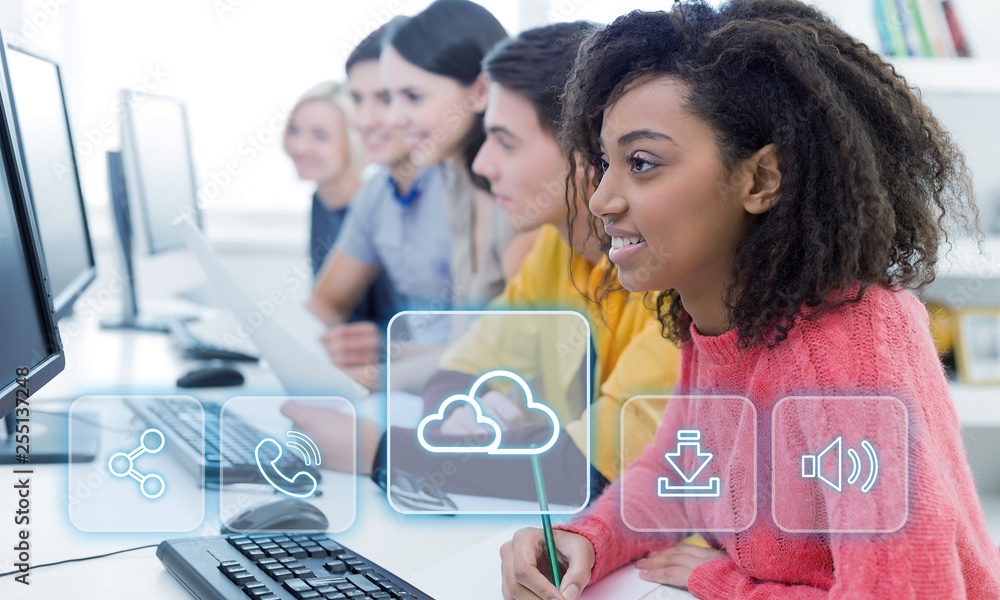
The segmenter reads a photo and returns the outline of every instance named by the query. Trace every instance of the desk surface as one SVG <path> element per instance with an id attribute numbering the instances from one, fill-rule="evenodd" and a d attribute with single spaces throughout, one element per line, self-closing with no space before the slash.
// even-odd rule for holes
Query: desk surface
<path id="1" fill-rule="evenodd" d="M 516 528 L 537 525 L 537 519 L 523 516 L 403 516 L 390 509 L 383 492 L 367 478 L 357 479 L 357 515 L 354 525 L 334 538 L 440 599 L 470 597 L 454 588 L 464 583 L 437 575 L 439 568 L 458 569 L 477 583 L 476 598 L 500 598 L 498 545 Z M 180 359 L 168 336 L 145 333 L 100 330 L 93 315 L 79 315 L 61 324 L 68 362 L 65 372 L 31 398 L 34 411 L 61 409 L 58 401 L 66 402 L 86 394 L 176 394 L 191 393 L 174 387 L 176 378 L 196 363 Z M 86 533 L 73 526 L 68 513 L 68 465 L 28 465 L 32 467 L 30 505 L 30 560 L 33 565 L 105 553 L 173 538 L 217 534 L 219 525 L 219 492 L 206 490 L 204 522 L 195 532 L 175 534 L 151 533 Z M 152 548 L 106 558 L 32 570 L 28 587 L 9 577 L 0 579 L 0 597 L 25 599 L 71 597 L 135 598 L 138 585 L 144 600 L 186 597 L 186 592 L 160 564 Z M 0 531 L 0 571 L 14 570 L 16 529 L 7 525 L 17 509 L 14 466 L 3 466 L 0 471 L 0 516 L 5 524 Z M 261 366 L 240 366 L 248 383 L 238 388 L 193 391 L 192 395 L 204 400 L 223 401 L 233 396 L 251 394 L 279 394 L 281 389 L 275 377 Z M 324 481 L 350 476 L 325 472 Z M 193 477 L 182 484 L 195 488 Z M 690 595 L 679 591 L 677 597 L 686 598 Z"/>

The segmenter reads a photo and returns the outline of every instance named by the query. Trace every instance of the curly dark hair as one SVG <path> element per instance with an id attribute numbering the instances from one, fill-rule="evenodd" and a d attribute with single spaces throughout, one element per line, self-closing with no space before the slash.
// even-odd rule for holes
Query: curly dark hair
<path id="1" fill-rule="evenodd" d="M 838 27 L 821 12 L 796 0 L 732 0 L 716 11 L 701 1 L 677 2 L 670 12 L 631 12 L 590 37 L 582 46 L 566 89 L 562 142 L 571 152 L 571 168 L 578 158 L 592 164 L 601 154 L 598 142 L 605 109 L 619 99 L 628 85 L 640 78 L 662 76 L 679 79 L 687 89 L 686 109 L 712 127 L 721 163 L 729 170 L 769 143 L 775 144 L 782 176 L 777 204 L 752 221 L 744 239 L 738 244 L 725 299 L 741 348 L 764 342 L 769 348 L 781 342 L 807 306 L 813 316 L 847 302 L 858 301 L 870 285 L 920 288 L 933 280 L 940 242 L 947 241 L 946 214 L 974 233 L 979 231 L 978 214 L 964 157 L 934 116 L 891 65 Z M 664 335 L 678 343 L 689 339 L 690 320 L 676 291 L 670 289 L 654 296 Z"/>

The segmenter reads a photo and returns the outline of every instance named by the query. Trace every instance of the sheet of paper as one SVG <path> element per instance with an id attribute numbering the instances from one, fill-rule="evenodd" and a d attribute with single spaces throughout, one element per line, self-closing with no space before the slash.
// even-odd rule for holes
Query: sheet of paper
<path id="1" fill-rule="evenodd" d="M 446 600 L 474 597 L 486 600 L 502 600 L 499 548 L 520 527 L 511 527 L 483 540 L 459 554 L 441 562 L 411 579 L 411 583 L 435 598 Z M 580 600 L 686 600 L 696 598 L 685 591 L 655 584 L 639 578 L 637 569 L 626 565 L 600 582 L 586 587 Z"/>
<path id="2" fill-rule="evenodd" d="M 639 570 L 631 565 L 627 565 L 613 573 L 601 581 L 586 587 L 579 600 L 611 600 L 624 599 L 647 600 L 681 600 L 694 599 L 695 597 L 686 591 L 656 584 L 639 578 Z"/>

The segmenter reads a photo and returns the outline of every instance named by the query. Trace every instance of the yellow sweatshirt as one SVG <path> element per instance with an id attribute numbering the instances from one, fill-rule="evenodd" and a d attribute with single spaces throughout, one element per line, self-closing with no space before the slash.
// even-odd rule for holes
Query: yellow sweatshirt
<path id="1" fill-rule="evenodd" d="M 517 274 L 488 308 L 492 310 L 568 310 L 580 313 L 589 321 L 597 367 L 593 379 L 599 388 L 591 409 L 592 439 L 591 464 L 609 480 L 614 480 L 620 471 L 620 421 L 623 405 L 632 395 L 669 395 L 677 378 L 681 351 L 662 337 L 655 313 L 644 303 L 642 294 L 620 291 L 600 297 L 600 284 L 613 265 L 605 256 L 596 266 L 573 252 L 553 226 L 544 226 Z M 586 455 L 585 403 L 571 398 L 574 378 L 586 354 L 587 344 L 559 343 L 566 338 L 565 331 L 539 329 L 530 335 L 516 335 L 498 318 L 482 317 L 443 357 L 439 368 L 476 375 L 502 364 L 528 379 L 545 372 L 544 400 L 559 415 L 565 430 Z M 644 445 L 652 441 L 661 416 L 660 410 L 633 402 L 629 408 L 629 428 L 625 456 L 639 456 Z M 585 298 L 601 298 L 600 306 Z"/>

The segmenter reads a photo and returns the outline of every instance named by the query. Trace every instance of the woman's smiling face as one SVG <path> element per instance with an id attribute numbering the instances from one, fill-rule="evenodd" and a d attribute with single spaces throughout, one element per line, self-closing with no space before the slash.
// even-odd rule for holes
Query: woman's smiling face
<path id="1" fill-rule="evenodd" d="M 687 86 L 673 77 L 645 77 L 627 86 L 625 92 L 605 110 L 600 137 L 604 175 L 590 202 L 590 210 L 604 221 L 606 232 L 613 237 L 609 258 L 618 265 L 620 282 L 629 291 L 650 291 L 677 289 L 683 296 L 686 290 L 696 294 L 728 284 L 735 249 L 746 232 L 750 216 L 744 209 L 736 186 L 731 183 L 730 172 L 721 161 L 712 127 L 686 110 Z"/>
<path id="2" fill-rule="evenodd" d="M 460 153 L 462 140 L 473 126 L 477 126 L 476 117 L 486 108 L 486 85 L 478 80 L 470 86 L 464 86 L 454 79 L 424 70 L 406 60 L 391 45 L 383 50 L 380 60 L 384 82 L 390 93 L 390 104 L 387 118 L 389 125 L 401 131 L 411 152 L 411 159 L 418 165 L 432 164 Z"/>

